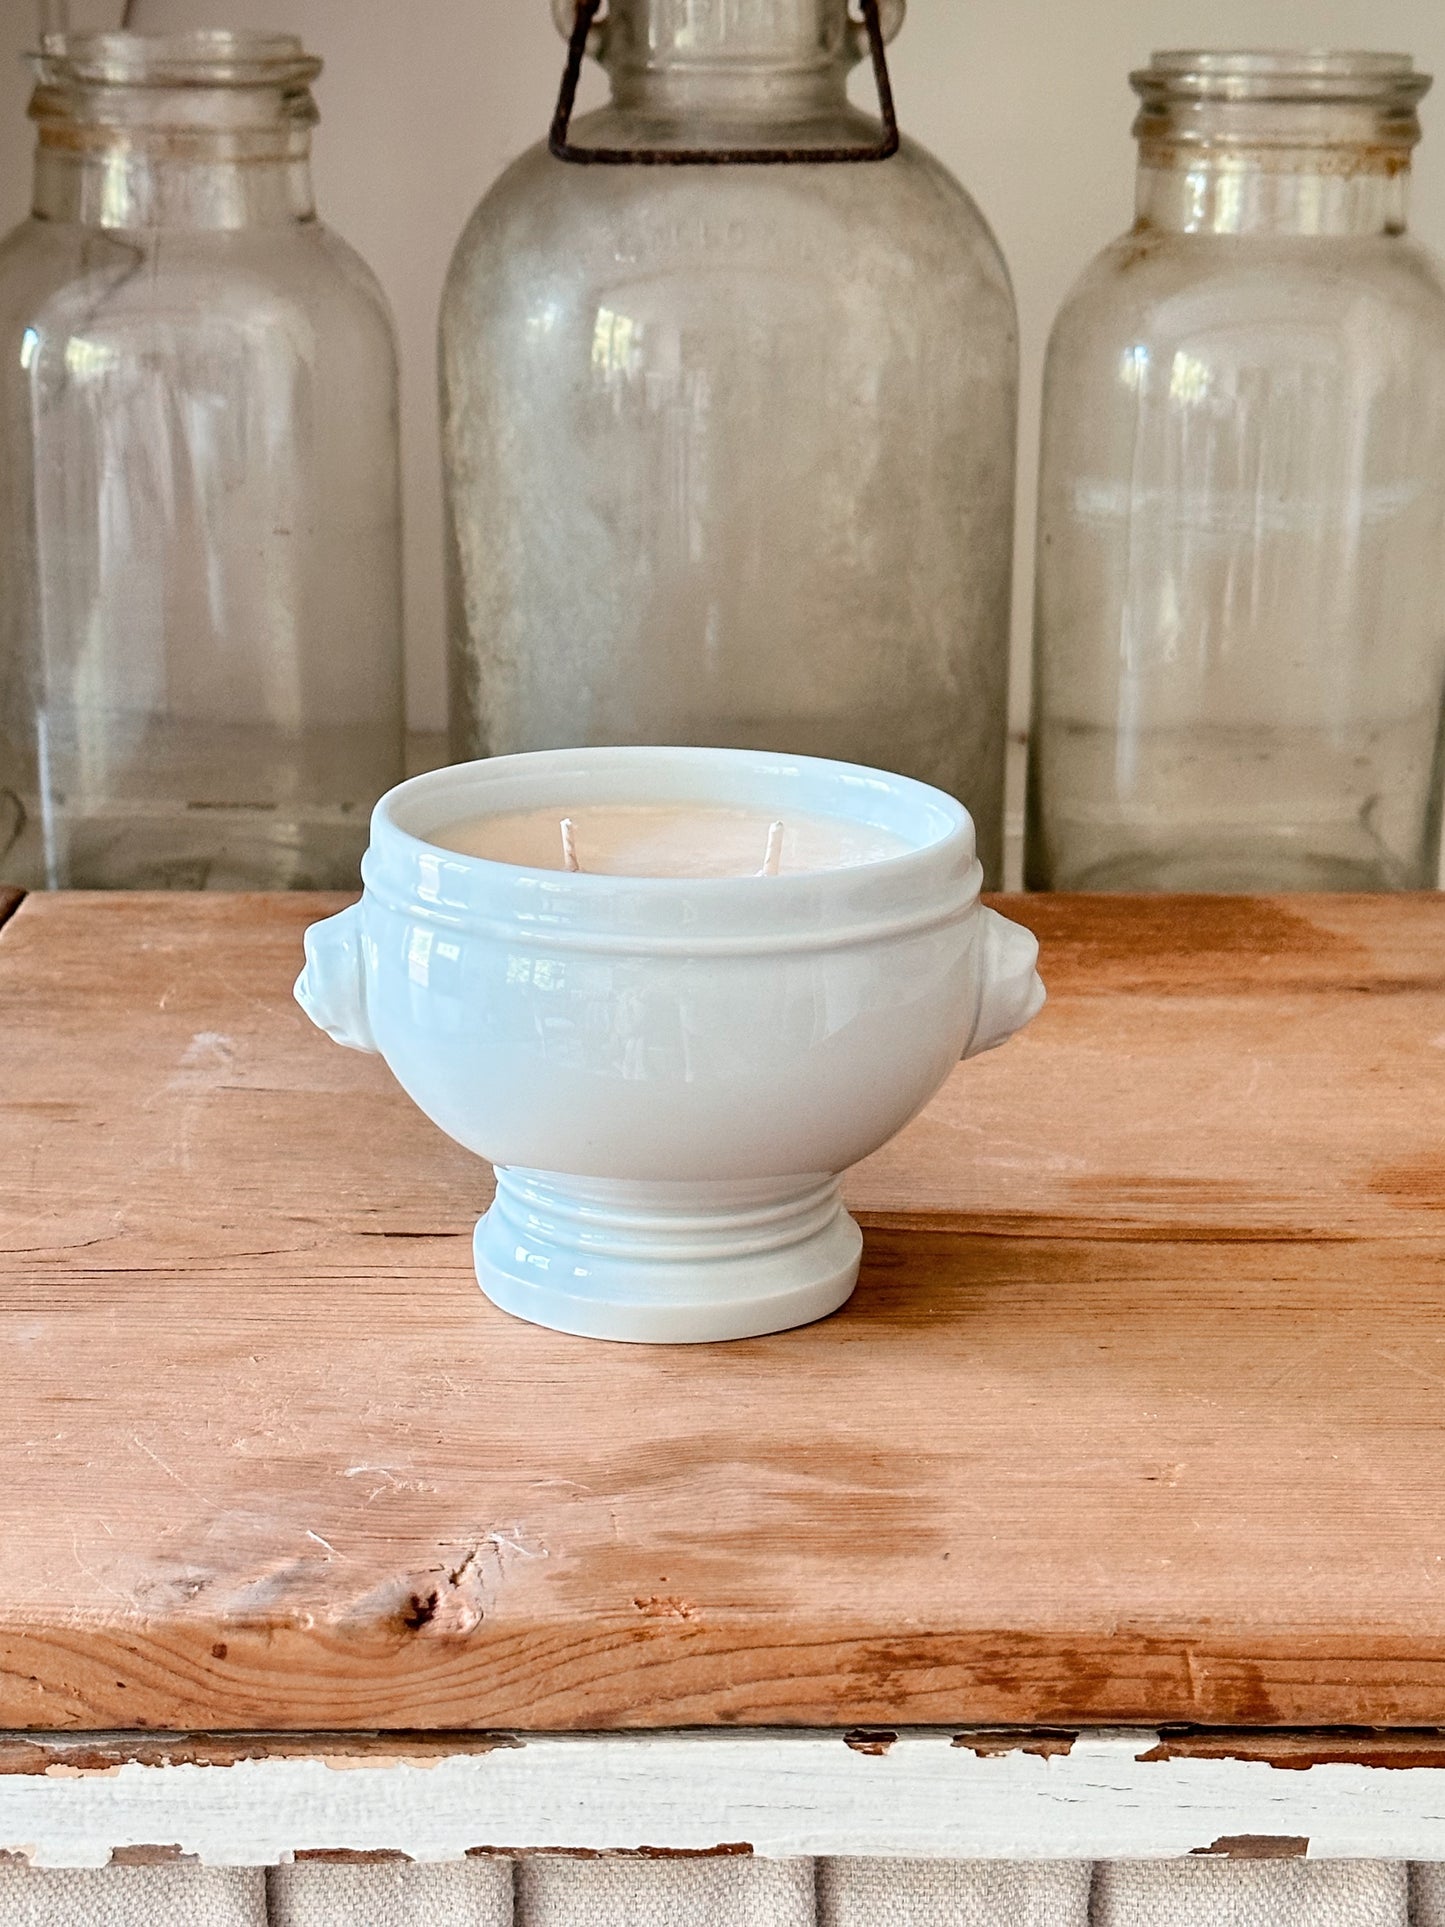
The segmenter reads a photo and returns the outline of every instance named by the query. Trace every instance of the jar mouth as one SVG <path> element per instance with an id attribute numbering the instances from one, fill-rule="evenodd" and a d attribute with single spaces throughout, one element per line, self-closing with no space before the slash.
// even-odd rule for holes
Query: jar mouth
<path id="1" fill-rule="evenodd" d="M 1432 76 L 1416 70 L 1409 54 L 1361 50 L 1293 49 L 1274 50 L 1180 49 L 1153 52 L 1149 65 L 1130 74 L 1130 85 L 1147 104 L 1195 100 L 1258 102 L 1333 102 L 1386 105 L 1397 108 L 1414 106 L 1432 86 Z"/>
<path id="2" fill-rule="evenodd" d="M 321 59 L 306 53 L 298 35 L 259 30 L 205 29 L 158 35 L 116 31 L 45 34 L 31 63 L 39 80 L 46 84 L 157 87 L 293 87 L 309 83 L 321 72 Z"/>

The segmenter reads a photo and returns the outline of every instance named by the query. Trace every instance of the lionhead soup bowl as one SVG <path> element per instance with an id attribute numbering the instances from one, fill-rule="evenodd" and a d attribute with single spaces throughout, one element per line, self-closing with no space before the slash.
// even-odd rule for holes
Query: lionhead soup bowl
<path id="1" fill-rule="evenodd" d="M 958 1061 L 1004 1042 L 1043 1005 L 1034 936 L 980 904 L 972 819 L 958 803 L 921 783 L 849 765 L 741 751 L 644 748 L 540 752 L 446 768 L 401 784 L 375 808 L 361 902 L 309 930 L 297 997 L 314 1022 L 341 1044 L 379 1053 L 416 1104 L 451 1137 L 496 1166 L 497 1197 L 477 1227 L 474 1258 L 481 1287 L 504 1310 L 555 1329 L 602 1338 L 669 1342 L 731 1339 L 784 1329 L 835 1311 L 856 1284 L 862 1235 L 841 1204 L 839 1174 L 886 1142 L 923 1107 Z M 792 874 L 698 878 L 577 874 L 460 855 L 432 840 L 459 820 L 544 808 L 563 815 L 613 803 L 697 805 L 841 819 L 901 839 L 884 859 Z"/>

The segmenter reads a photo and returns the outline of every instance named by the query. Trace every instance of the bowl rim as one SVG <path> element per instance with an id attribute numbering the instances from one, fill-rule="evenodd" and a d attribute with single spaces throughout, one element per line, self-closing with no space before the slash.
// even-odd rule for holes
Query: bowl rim
<path id="1" fill-rule="evenodd" d="M 671 948 L 786 948 L 802 940 L 848 940 L 956 917 L 976 904 L 982 881 L 971 815 L 956 799 L 918 780 L 855 764 L 763 751 L 668 746 L 629 746 L 526 752 L 443 767 L 409 779 L 385 794 L 375 806 L 363 874 L 368 893 L 394 909 L 459 928 L 483 926 L 596 946 L 611 939 Z M 428 833 L 476 812 L 479 798 L 489 794 L 498 813 L 550 803 L 564 812 L 568 803 L 546 794 L 559 786 L 575 807 L 602 801 L 693 800 L 785 811 L 777 791 L 792 789 L 796 807 L 892 829 L 912 846 L 866 863 L 772 877 L 639 878 L 532 868 L 456 852 L 429 840 Z"/>

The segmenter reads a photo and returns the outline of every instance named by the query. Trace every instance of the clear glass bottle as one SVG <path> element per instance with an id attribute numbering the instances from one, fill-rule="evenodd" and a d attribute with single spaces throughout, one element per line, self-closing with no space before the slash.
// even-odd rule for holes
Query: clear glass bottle
<path id="1" fill-rule="evenodd" d="M 769 165 L 569 165 L 539 145 L 513 165 L 478 208 L 455 253 L 441 320 L 443 421 L 449 499 L 453 746 L 457 756 L 584 744 L 651 742 L 769 748 L 880 764 L 951 790 L 975 811 L 984 863 L 996 878 L 1000 859 L 1016 389 L 1016 326 L 1007 270 L 975 204 L 939 163 L 907 141 L 890 160 Z M 609 149 L 826 148 L 877 143 L 878 122 L 848 105 L 846 76 L 867 45 L 844 0 L 612 0 L 592 43 L 611 80 L 611 104 L 575 125 L 575 142 Z M 903 0 L 886 0 L 884 30 L 897 30 Z"/>
<path id="2" fill-rule="evenodd" d="M 0 243 L 0 880 L 28 887 L 331 887 L 354 883 L 372 801 L 403 772 L 396 362 L 387 305 L 365 264 L 316 221 L 308 168 L 315 62 L 291 36 L 208 32 L 163 38 L 120 34 L 46 37 L 31 112 L 39 127 L 33 217 Z"/>
<path id="3" fill-rule="evenodd" d="M 1430 82 L 1401 55 L 1162 53 L 1132 81 L 1140 96 L 1137 222 L 1089 268 L 1059 314 L 1047 357 L 1041 473 L 1027 875 L 1033 888 L 1175 890 L 1396 889 L 1435 884 L 1440 830 L 1442 697 L 1445 693 L 1445 285 L 1435 261 L 1406 235 L 1406 197 L 1418 102 Z"/>

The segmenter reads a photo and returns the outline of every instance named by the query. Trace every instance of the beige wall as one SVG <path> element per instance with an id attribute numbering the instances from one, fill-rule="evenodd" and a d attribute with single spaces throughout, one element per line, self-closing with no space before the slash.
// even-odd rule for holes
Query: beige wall
<path id="1" fill-rule="evenodd" d="M 1132 152 L 1127 71 L 1157 45 L 1336 45 L 1408 51 L 1445 86 L 1445 0 L 911 0 L 910 17 L 892 55 L 902 123 L 941 156 L 972 191 L 999 235 L 1019 293 L 1024 353 L 1016 639 L 1026 637 L 1039 365 L 1050 320 L 1068 285 L 1093 252 L 1130 219 Z M 318 90 L 324 117 L 315 148 L 322 215 L 364 253 L 389 288 L 402 341 L 408 562 L 409 690 L 413 722 L 424 728 L 441 722 L 444 693 L 433 343 L 436 302 L 450 250 L 471 207 L 506 160 L 546 128 L 562 55 L 546 0 L 134 0 L 136 26 L 259 24 L 294 27 L 328 63 Z M 22 52 L 34 39 L 34 0 L 0 0 L 0 213 L 6 224 L 25 212 L 29 166 Z M 1418 233 L 1445 254 L 1445 119 L 1426 99 L 1426 140 L 1417 165 L 1414 217 Z M 114 24 L 121 0 L 70 0 L 76 22 Z M 1016 714 L 1022 714 L 1023 674 L 1015 678 Z"/>

